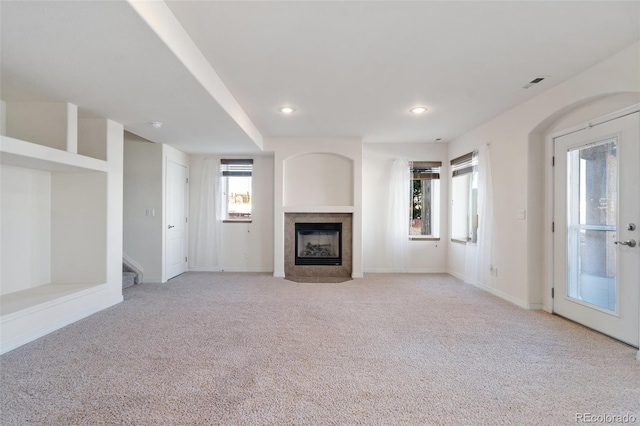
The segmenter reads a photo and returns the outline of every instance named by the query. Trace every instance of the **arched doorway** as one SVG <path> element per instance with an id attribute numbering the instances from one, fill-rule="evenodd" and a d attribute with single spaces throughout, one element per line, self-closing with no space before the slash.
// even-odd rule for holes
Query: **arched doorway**
<path id="1" fill-rule="evenodd" d="M 528 234 L 530 238 L 528 242 L 529 251 L 528 294 L 531 306 L 539 303 L 541 307 L 549 312 L 555 311 L 552 296 L 554 281 L 554 264 L 562 259 L 554 253 L 552 228 L 554 224 L 554 202 L 552 196 L 554 192 L 554 185 L 552 161 L 553 153 L 553 136 L 557 136 L 565 131 L 572 131 L 580 127 L 580 125 L 637 103 L 640 99 L 638 93 L 618 93 L 589 98 L 568 106 L 550 115 L 529 134 L 529 171 L 528 180 L 530 220 Z M 637 346 L 637 331 L 635 342 Z"/>

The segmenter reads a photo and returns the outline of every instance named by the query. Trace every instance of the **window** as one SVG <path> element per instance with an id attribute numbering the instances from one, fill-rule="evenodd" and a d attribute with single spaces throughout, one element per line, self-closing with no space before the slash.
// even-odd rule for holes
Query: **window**
<path id="1" fill-rule="evenodd" d="M 252 177 L 253 159 L 221 159 L 220 163 L 222 179 L 223 206 L 225 214 L 225 220 L 230 221 L 251 221 L 252 185 Z"/>
<path id="2" fill-rule="evenodd" d="M 452 174 L 452 186 L 451 190 L 452 198 L 452 209 L 451 240 L 456 242 L 471 243 L 477 242 L 478 217 L 477 212 L 477 153 L 473 152 L 451 160 Z"/>
<path id="3" fill-rule="evenodd" d="M 433 238 L 439 238 L 440 186 L 440 174 L 441 162 L 411 162 L 410 165 L 411 178 L 410 183 L 410 223 L 409 236 L 413 239 L 420 239 L 420 237 Z"/>

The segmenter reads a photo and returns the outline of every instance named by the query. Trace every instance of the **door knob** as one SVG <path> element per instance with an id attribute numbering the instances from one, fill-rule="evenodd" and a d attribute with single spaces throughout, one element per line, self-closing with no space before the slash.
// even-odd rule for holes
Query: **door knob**
<path id="1" fill-rule="evenodd" d="M 170 225 L 168 225 L 168 229 L 174 228 L 176 226 Z M 635 246 L 635 241 L 634 244 Z"/>
<path id="2" fill-rule="evenodd" d="M 625 246 L 634 247 L 636 246 L 636 241 L 633 239 L 629 239 L 631 240 L 621 241 L 615 241 L 614 244 L 627 245 Z"/>

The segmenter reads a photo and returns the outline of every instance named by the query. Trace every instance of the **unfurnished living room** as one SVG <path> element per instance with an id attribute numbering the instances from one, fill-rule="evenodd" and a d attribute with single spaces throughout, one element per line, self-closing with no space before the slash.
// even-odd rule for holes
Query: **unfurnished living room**
<path id="1" fill-rule="evenodd" d="M 224 1 L 202 0 L 22 1 L 0 0 L 0 423 L 4 425 L 313 425 L 640 424 L 640 23 L 640 1 Z"/>

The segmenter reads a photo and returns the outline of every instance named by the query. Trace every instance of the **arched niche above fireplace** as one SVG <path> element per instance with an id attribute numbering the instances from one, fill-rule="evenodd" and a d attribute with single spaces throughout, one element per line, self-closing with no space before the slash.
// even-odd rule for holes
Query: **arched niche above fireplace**
<path id="1" fill-rule="evenodd" d="M 311 153 L 299 155 L 288 159 L 284 162 L 284 206 L 352 206 L 354 198 L 354 171 L 353 160 L 338 154 L 324 153 Z"/>

